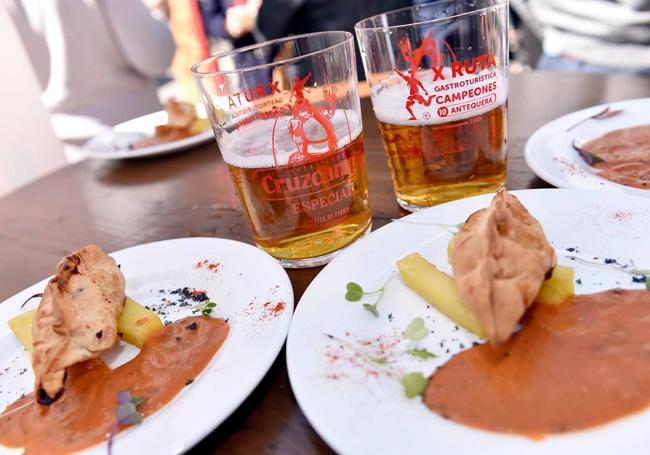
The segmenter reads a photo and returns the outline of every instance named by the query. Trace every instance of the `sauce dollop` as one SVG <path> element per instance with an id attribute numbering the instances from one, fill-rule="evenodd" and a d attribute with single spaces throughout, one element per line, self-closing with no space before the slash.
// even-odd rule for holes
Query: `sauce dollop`
<path id="1" fill-rule="evenodd" d="M 81 450 L 107 439 L 115 423 L 118 391 L 126 391 L 144 400 L 137 410 L 144 418 L 164 406 L 199 375 L 220 348 L 228 335 L 229 328 L 224 320 L 199 316 L 182 319 L 166 326 L 153 334 L 145 343 L 140 353 L 130 361 L 113 370 L 109 368 L 98 358 L 75 365 L 68 369 L 64 395 L 50 406 L 43 406 L 36 403 L 32 393 L 11 404 L 0 416 L 0 444 L 12 447 L 24 447 L 25 454 L 45 454 L 68 453 Z"/>
<path id="2" fill-rule="evenodd" d="M 645 409 L 650 405 L 650 291 L 617 289 L 594 294 L 576 296 L 560 305 L 535 305 L 529 311 L 522 330 L 514 335 L 502 346 L 495 348 L 488 344 L 473 347 L 457 355 L 436 371 L 430 379 L 423 398 L 426 405 L 438 414 L 463 424 L 491 431 L 521 434 L 531 437 L 541 437 L 546 434 L 580 430 L 596 426 Z"/>

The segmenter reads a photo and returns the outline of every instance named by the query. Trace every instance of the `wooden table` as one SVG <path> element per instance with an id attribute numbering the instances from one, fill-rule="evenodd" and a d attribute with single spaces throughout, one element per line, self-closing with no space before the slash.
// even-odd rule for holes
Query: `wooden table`
<path id="1" fill-rule="evenodd" d="M 190 236 L 213 236 L 253 242 L 225 167 L 215 143 L 194 150 L 160 158 L 114 162 L 85 161 L 53 173 L 28 186 L 0 199 L 0 301 L 52 273 L 59 258 L 85 243 L 95 243 L 110 251 L 157 240 Z M 574 110 L 601 103 L 650 95 L 650 78 L 535 72 L 512 76 L 510 83 L 509 116 L 509 189 L 549 187 L 526 167 L 522 153 L 527 138 L 539 127 L 556 117 Z M 253 453 L 330 453 L 329 449 L 313 430 L 298 407 L 290 389 L 283 351 L 260 385 L 232 416 L 195 448 L 194 452 Z M 385 157 L 368 99 L 362 102 L 369 176 L 369 186 L 374 229 L 406 213 L 395 203 Z M 297 303 L 307 286 L 321 269 L 289 270 Z"/>

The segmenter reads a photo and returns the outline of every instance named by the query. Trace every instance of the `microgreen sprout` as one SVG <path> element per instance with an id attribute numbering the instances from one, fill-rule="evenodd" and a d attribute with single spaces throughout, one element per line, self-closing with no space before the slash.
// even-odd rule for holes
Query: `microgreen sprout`
<path id="1" fill-rule="evenodd" d="M 193 306 L 193 308 L 201 312 L 202 315 L 206 317 L 210 317 L 213 310 L 216 306 L 216 304 L 208 300 L 201 302 Z"/>
<path id="2" fill-rule="evenodd" d="M 363 303 L 363 308 L 370 312 L 374 317 L 379 318 L 379 314 L 377 306 L 383 295 L 386 284 L 379 289 L 367 292 L 358 283 L 352 282 L 348 282 L 346 285 L 346 290 L 345 299 L 350 302 L 359 302 L 364 296 L 375 295 L 379 295 L 374 303 Z"/>
<path id="3" fill-rule="evenodd" d="M 401 380 L 405 393 L 409 399 L 423 394 L 427 384 L 427 380 L 422 373 L 418 372 L 412 372 L 404 375 Z"/>
<path id="4" fill-rule="evenodd" d="M 424 360 L 432 359 L 437 357 L 436 355 L 432 353 L 425 349 L 421 349 L 416 348 L 412 349 L 407 349 L 406 353 L 414 357 L 417 357 Z"/>
<path id="5" fill-rule="evenodd" d="M 117 397 L 118 405 L 116 409 L 116 420 L 111 430 L 108 441 L 108 451 L 109 455 L 112 453 L 112 447 L 113 441 L 120 427 L 128 425 L 136 425 L 142 422 L 143 418 L 137 409 L 143 402 L 142 398 L 136 396 L 132 396 L 129 391 L 119 391 Z"/>
<path id="6" fill-rule="evenodd" d="M 424 323 L 424 321 L 421 317 L 417 317 L 412 320 L 405 329 L 404 334 L 407 339 L 414 341 L 419 341 L 425 338 L 429 333 Z"/>

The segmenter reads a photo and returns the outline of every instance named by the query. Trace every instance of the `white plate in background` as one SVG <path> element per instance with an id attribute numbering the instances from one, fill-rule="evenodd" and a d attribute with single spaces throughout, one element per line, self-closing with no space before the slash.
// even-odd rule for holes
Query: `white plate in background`
<path id="1" fill-rule="evenodd" d="M 154 136 L 156 125 L 167 124 L 167 112 L 159 111 L 121 123 L 110 129 L 97 135 L 84 144 L 83 151 L 91 158 L 110 160 L 147 157 L 151 156 L 162 155 L 179 151 L 207 142 L 214 138 L 212 130 L 209 126 L 205 131 L 186 138 L 153 146 L 134 149 L 129 148 L 130 144 L 142 138 Z"/>
<path id="2" fill-rule="evenodd" d="M 533 172 L 548 183 L 561 188 L 569 188 L 592 189 L 650 197 L 650 191 L 622 185 L 600 177 L 580 156 L 572 146 L 573 139 L 579 144 L 594 139 L 614 130 L 641 125 L 650 125 L 650 97 L 599 105 L 568 114 L 548 123 L 535 132 L 527 141 L 524 151 L 526 162 Z M 579 122 L 603 111 L 608 105 L 611 110 L 623 110 L 620 114 L 602 119 L 588 120 L 567 132 L 567 130 Z"/>

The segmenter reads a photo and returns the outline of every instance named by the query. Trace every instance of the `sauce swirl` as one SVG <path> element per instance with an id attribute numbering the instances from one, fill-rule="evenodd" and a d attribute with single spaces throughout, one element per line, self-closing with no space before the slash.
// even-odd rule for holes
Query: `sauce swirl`
<path id="1" fill-rule="evenodd" d="M 460 423 L 490 431 L 520 434 L 535 438 L 548 434 L 587 429 L 646 409 L 650 404 L 650 291 L 617 289 L 594 294 L 576 296 L 560 305 L 535 305 L 529 311 L 522 330 L 511 337 L 503 346 L 495 348 L 488 344 L 473 347 L 457 355 L 436 371 L 430 379 L 423 398 L 426 405 L 435 412 Z"/>
<path id="2" fill-rule="evenodd" d="M 73 366 L 68 370 L 63 397 L 48 407 L 36 403 L 32 393 L 11 404 L 0 416 L 0 444 L 11 447 L 23 447 L 25 454 L 47 454 L 68 453 L 81 450 L 107 439 L 115 422 L 118 391 L 126 391 L 144 400 L 137 410 L 144 418 L 164 406 L 200 374 L 223 344 L 229 332 L 229 327 L 223 319 L 208 318 L 199 316 L 182 319 L 166 326 L 153 334 L 145 343 L 140 353 L 130 361 L 113 370 L 109 369 L 100 359 L 93 359 Z"/>

